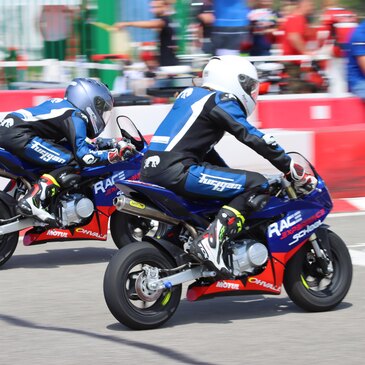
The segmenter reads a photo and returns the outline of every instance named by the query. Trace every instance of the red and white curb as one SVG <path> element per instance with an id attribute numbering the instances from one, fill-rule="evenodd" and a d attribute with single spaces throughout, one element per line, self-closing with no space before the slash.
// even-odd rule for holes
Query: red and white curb
<path id="1" fill-rule="evenodd" d="M 333 214 L 340 213 L 350 213 L 361 212 L 365 212 L 365 197 L 359 197 L 357 198 L 352 198 L 334 199 L 333 201 L 334 205 L 333 209 L 331 213 Z"/>

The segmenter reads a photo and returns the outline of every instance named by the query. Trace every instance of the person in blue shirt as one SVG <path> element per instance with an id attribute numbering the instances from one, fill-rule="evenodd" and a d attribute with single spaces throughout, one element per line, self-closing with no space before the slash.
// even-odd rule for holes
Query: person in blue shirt
<path id="1" fill-rule="evenodd" d="M 45 209 L 50 198 L 55 195 L 60 188 L 58 180 L 63 175 L 71 172 L 75 167 L 79 167 L 103 165 L 123 160 L 125 152 L 133 148 L 125 143 L 115 144 L 112 148 L 104 150 L 97 149 L 85 139 L 93 139 L 101 134 L 110 118 L 113 105 L 113 98 L 108 88 L 103 84 L 93 79 L 85 78 L 75 78 L 66 89 L 64 99 L 50 99 L 37 106 L 8 113 L 0 124 L 0 146 L 25 161 L 40 167 L 46 172 L 18 204 L 18 208 L 24 215 L 31 216 L 48 223 L 55 223 L 54 217 Z M 67 142 L 69 148 L 62 144 L 61 141 Z"/>
<path id="2" fill-rule="evenodd" d="M 213 25 L 211 33 L 211 39 L 213 46 L 213 55 L 224 55 L 226 54 L 239 55 L 242 44 L 248 42 L 249 32 L 248 28 L 249 24 L 249 21 L 247 17 L 249 10 L 246 4 L 246 0 L 213 0 L 213 7 L 215 19 Z"/>
<path id="3" fill-rule="evenodd" d="M 365 20 L 354 30 L 349 42 L 348 57 L 347 76 L 349 91 L 356 95 L 365 101 Z"/>
<path id="4" fill-rule="evenodd" d="M 223 274 L 227 274 L 227 268 L 222 257 L 222 245 L 242 230 L 246 217 L 253 211 L 261 209 L 268 200 L 268 181 L 261 173 L 229 168 L 214 148 L 226 132 L 231 134 L 265 158 L 294 181 L 296 185 L 304 190 L 315 186 L 317 180 L 312 176 L 306 175 L 303 168 L 295 163 L 276 142 L 273 137 L 260 131 L 248 122 L 247 118 L 255 109 L 259 85 L 256 69 L 245 57 L 230 55 L 212 57 L 203 70 L 202 87 L 190 87 L 180 93 L 170 111 L 157 129 L 142 162 L 140 177 L 142 181 L 163 186 L 182 196 L 197 200 L 206 199 L 220 200 L 225 203 L 206 231 L 191 244 L 190 252 Z"/>

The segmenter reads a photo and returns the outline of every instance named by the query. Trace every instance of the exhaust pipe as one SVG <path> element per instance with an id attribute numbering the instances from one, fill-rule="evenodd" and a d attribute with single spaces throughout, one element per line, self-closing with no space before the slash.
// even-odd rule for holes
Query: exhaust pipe
<path id="1" fill-rule="evenodd" d="M 152 207 L 140 202 L 138 202 L 129 198 L 124 195 L 114 198 L 113 204 L 118 211 L 150 219 L 159 221 L 167 224 L 176 225 L 183 222 L 178 219 L 171 217 L 160 211 Z"/>

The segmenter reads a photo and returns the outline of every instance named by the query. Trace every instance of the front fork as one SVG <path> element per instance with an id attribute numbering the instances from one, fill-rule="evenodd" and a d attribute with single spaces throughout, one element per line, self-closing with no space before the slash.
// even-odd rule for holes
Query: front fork
<path id="1" fill-rule="evenodd" d="M 333 267 L 332 262 L 331 251 L 329 245 L 328 238 L 326 241 L 326 238 L 322 239 L 321 238 L 322 247 L 323 245 L 322 249 L 318 241 L 318 237 L 316 233 L 312 233 L 310 237 L 309 238 L 309 242 L 311 243 L 316 255 L 319 266 L 318 268 L 319 272 L 326 276 L 327 276 L 333 273 Z M 325 234 L 327 234 L 326 231 Z"/>
<path id="2" fill-rule="evenodd" d="M 318 270 L 324 275 L 327 276 L 333 273 L 333 269 L 331 252 L 328 238 L 327 233 L 327 226 L 322 226 L 322 230 L 321 227 L 318 232 L 320 232 L 320 237 L 321 247 L 318 241 L 318 236 L 314 231 L 309 238 L 309 242 L 311 243 L 316 255 L 319 266 Z M 296 199 L 297 197 L 296 192 L 290 183 L 290 182 L 285 179 L 282 179 L 282 186 L 286 191 L 290 199 Z"/>

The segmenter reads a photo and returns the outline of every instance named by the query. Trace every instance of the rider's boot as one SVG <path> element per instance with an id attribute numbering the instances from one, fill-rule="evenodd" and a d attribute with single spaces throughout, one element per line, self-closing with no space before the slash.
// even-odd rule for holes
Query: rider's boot
<path id="1" fill-rule="evenodd" d="M 40 178 L 36 184 L 32 188 L 18 203 L 18 208 L 24 216 L 32 216 L 37 219 L 44 222 L 49 223 L 55 223 L 55 217 L 52 215 L 45 209 L 48 205 L 51 197 L 57 194 L 60 186 L 54 177 L 48 174 L 43 174 Z"/>
<path id="2" fill-rule="evenodd" d="M 223 275 L 230 275 L 231 271 L 227 268 L 222 256 L 223 252 L 223 245 L 228 239 L 232 238 L 242 231 L 245 219 L 241 213 L 232 207 L 227 206 L 223 206 L 220 210 L 214 221 L 209 225 L 208 229 L 191 243 L 190 253 L 194 255 L 200 260 L 211 265 Z"/>

